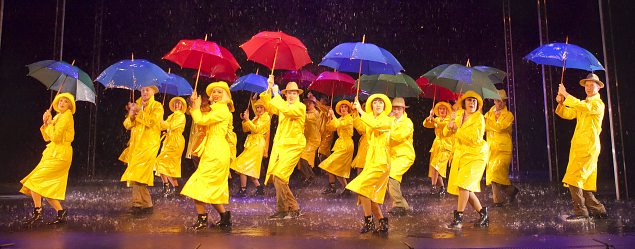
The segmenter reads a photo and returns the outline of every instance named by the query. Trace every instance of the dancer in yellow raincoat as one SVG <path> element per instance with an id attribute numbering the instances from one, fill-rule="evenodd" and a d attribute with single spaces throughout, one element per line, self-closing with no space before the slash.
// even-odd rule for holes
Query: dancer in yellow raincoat
<path id="1" fill-rule="evenodd" d="M 183 134 L 186 122 L 185 112 L 187 107 L 187 102 L 182 97 L 174 97 L 169 102 L 169 109 L 173 112 L 165 121 L 161 122 L 161 129 L 166 131 L 165 136 L 161 150 L 157 157 L 156 166 L 157 174 L 160 174 L 164 187 L 164 191 L 163 193 L 165 197 L 175 194 L 175 188 L 178 187 L 178 181 L 174 178 L 181 178 L 181 160 L 185 146 L 185 140 Z"/>
<path id="2" fill-rule="evenodd" d="M 278 92 L 278 86 L 273 84 L 274 80 L 273 74 L 268 77 L 268 90 L 260 94 L 261 98 L 271 114 L 279 115 L 279 119 L 276 133 L 274 139 L 265 181 L 266 185 L 272 179 L 276 192 L 276 212 L 268 219 L 297 218 L 300 214 L 300 208 L 294 196 L 289 187 L 289 179 L 293 171 L 300 159 L 301 154 L 305 147 L 306 143 L 306 139 L 304 133 L 304 126 L 306 118 L 306 107 L 303 103 L 299 101 L 299 96 L 303 91 L 297 87 L 297 83 L 290 81 L 282 92 L 288 100 L 284 101 Z"/>
<path id="3" fill-rule="evenodd" d="M 389 144 L 391 128 L 394 122 L 392 118 L 388 116 L 392 109 L 391 103 L 387 96 L 382 94 L 373 94 L 367 100 L 364 111 L 356 98 L 353 107 L 360 114 L 361 120 L 366 126 L 366 132 L 368 139 L 369 147 L 366 155 L 366 163 L 362 172 L 345 187 L 358 194 L 358 200 L 362 206 L 364 214 L 364 224 L 360 231 L 361 233 L 365 233 L 373 231 L 384 233 L 388 232 L 388 219 L 384 217 L 378 204 L 383 204 L 389 179 L 390 171 L 390 159 Z M 379 227 L 375 231 L 375 227 L 372 215 L 379 219 Z"/>
<path id="4" fill-rule="evenodd" d="M 413 138 L 414 126 L 404 109 L 408 108 L 403 98 L 398 97 L 393 99 L 392 104 L 392 114 L 394 118 L 394 122 L 390 136 L 390 148 L 391 152 L 390 169 L 390 174 L 388 192 L 392 200 L 390 213 L 396 215 L 405 215 L 410 208 L 402 193 L 400 184 L 401 184 L 403 175 L 407 172 L 414 162 L 416 156 L 413 144 Z"/>
<path id="5" fill-rule="evenodd" d="M 263 157 L 268 157 L 268 141 L 266 137 L 270 130 L 270 126 L 271 120 L 269 114 L 266 112 L 263 100 L 257 100 L 252 105 L 255 115 L 252 121 L 249 118 L 249 110 L 245 110 L 240 116 L 242 120 L 242 126 L 243 132 L 249 132 L 244 144 L 244 151 L 236 158 L 236 163 L 232 165 L 232 169 L 239 173 L 241 188 L 236 197 L 246 197 L 247 178 L 248 176 L 256 188 L 253 196 L 264 196 L 264 190 L 258 181 L 260 174 Z"/>
<path id="6" fill-rule="evenodd" d="M 585 88 L 585 92 L 587 96 L 585 100 L 581 100 L 574 97 L 569 94 L 563 84 L 560 84 L 557 99 L 558 105 L 555 112 L 560 118 L 571 120 L 576 118 L 576 127 L 571 142 L 571 146 L 567 168 L 563 180 L 564 186 L 569 188 L 573 202 L 573 210 L 574 214 L 568 217 L 567 220 L 575 220 L 586 219 L 590 215 L 597 219 L 606 219 L 608 216 L 605 207 L 595 198 L 593 194 L 596 190 L 597 170 L 597 163 L 601 148 L 600 135 L 605 106 L 598 92 L 604 85 L 597 75 L 591 73 L 584 79 L 579 82 Z"/>
<path id="7" fill-rule="evenodd" d="M 329 121 L 329 116 L 328 111 L 332 107 L 327 103 L 329 102 L 327 97 L 323 97 L 318 101 L 316 106 L 320 111 L 320 131 L 321 139 L 320 144 L 318 150 L 318 159 L 320 162 L 326 159 L 331 154 L 331 150 L 334 138 L 334 131 L 330 131 L 326 128 Z"/>
<path id="8" fill-rule="evenodd" d="M 306 107 L 306 119 L 304 127 L 304 133 L 306 140 L 306 145 L 303 152 L 302 152 L 298 167 L 304 178 L 304 183 L 308 185 L 312 182 L 315 175 L 312 168 L 314 167 L 315 161 L 315 156 L 320 145 L 321 139 L 320 127 L 322 120 L 320 112 L 316 107 L 317 103 L 316 98 L 309 92 L 306 99 L 303 100 Z"/>
<path id="9" fill-rule="evenodd" d="M 441 196 L 445 194 L 445 187 L 443 179 L 447 177 L 447 167 L 452 155 L 453 145 L 453 138 L 452 134 L 444 135 L 443 130 L 450 120 L 449 116 L 452 112 L 452 106 L 446 102 L 438 102 L 430 112 L 430 116 L 425 119 L 422 125 L 427 128 L 433 128 L 436 136 L 431 147 L 430 152 L 429 172 L 428 175 L 431 179 L 432 185 L 431 193 Z"/>
<path id="10" fill-rule="evenodd" d="M 207 131 L 207 126 L 200 125 L 195 123 L 192 123 L 190 130 L 187 146 L 185 152 L 185 158 L 191 159 L 195 167 L 198 167 L 200 160 L 200 156 L 194 151 L 199 147 L 203 140 Z M 210 111 L 210 104 L 207 95 L 198 95 L 202 98 L 200 110 L 202 113 L 206 113 Z M 189 113 L 192 110 L 188 110 Z"/>
<path id="11" fill-rule="evenodd" d="M 231 94 L 227 83 L 223 81 L 210 83 L 206 88 L 206 92 L 212 102 L 211 111 L 206 113 L 200 112 L 201 100 L 195 92 L 191 97 L 191 113 L 193 122 L 208 127 L 208 129 L 204 140 L 196 150 L 200 157 L 200 161 L 199 166 L 182 188 L 181 194 L 189 197 L 193 199 L 198 218 L 196 223 L 190 227 L 195 230 L 206 229 L 208 222 L 208 215 L 205 209 L 205 204 L 211 204 L 220 216 L 220 220 L 214 224 L 222 228 L 227 228 L 231 227 L 231 212 L 226 210 L 224 205 L 229 203 L 229 192 L 228 183 L 230 163 L 230 144 L 228 143 L 227 136 L 231 114 L 230 110 L 231 100 Z"/>
<path id="12" fill-rule="evenodd" d="M 123 162 L 127 163 L 127 167 L 120 180 L 127 182 L 127 186 L 132 186 L 132 196 L 131 200 L 132 204 L 131 212 L 134 214 L 143 214 L 152 212 L 153 205 L 147 186 L 153 186 L 154 180 L 153 172 L 161 141 L 161 123 L 163 119 L 163 108 L 160 102 L 154 100 L 154 96 L 158 91 L 157 86 L 146 86 L 141 89 L 141 97 L 134 103 L 129 103 L 129 112 L 123 124 L 126 129 L 131 131 L 130 141 L 128 147 L 124 151 L 120 157 Z"/>
<path id="13" fill-rule="evenodd" d="M 509 169 L 512 157 L 512 125 L 514 121 L 514 115 L 507 109 L 506 104 L 507 96 L 505 90 L 499 90 L 499 95 L 502 100 L 494 100 L 495 105 L 485 114 L 486 130 L 486 140 L 490 148 L 490 154 L 486 172 L 486 185 L 492 185 L 493 206 L 497 207 L 501 207 L 505 198 L 510 202 L 514 201 L 519 191 L 511 182 L 509 178 Z"/>
<path id="14" fill-rule="evenodd" d="M 67 213 L 67 209 L 63 209 L 60 201 L 65 199 L 65 195 L 67 184 L 69 170 L 71 165 L 73 149 L 71 145 L 74 139 L 74 122 L 73 115 L 76 109 L 74 96 L 69 93 L 61 93 L 56 96 L 53 101 L 52 106 L 57 113 L 53 118 L 49 109 L 45 111 L 42 118 L 43 123 L 40 129 L 41 134 L 45 142 L 49 142 L 42 154 L 42 158 L 36 167 L 24 178 L 19 182 L 23 185 L 20 192 L 31 197 L 34 204 L 33 216 L 26 221 L 27 226 L 43 221 L 42 210 L 42 197 L 46 198 L 47 202 L 57 211 L 57 215 L 56 219 L 48 224 L 62 224 L 66 222 Z"/>
<path id="15" fill-rule="evenodd" d="M 353 119 L 350 114 L 353 105 L 347 100 L 342 100 L 337 103 L 335 108 L 340 117 L 339 119 L 336 119 L 332 109 L 328 109 L 330 120 L 327 125 L 327 131 L 337 131 L 338 139 L 336 140 L 332 150 L 333 152 L 330 156 L 320 163 L 319 167 L 328 173 L 328 177 L 329 185 L 323 194 L 336 194 L 335 182 L 336 178 L 339 181 L 342 187 L 341 195 L 348 195 L 350 191 L 346 191 L 345 186 L 348 184 L 346 179 L 350 177 L 351 166 L 354 150 L 354 144 L 352 139 L 353 133 Z"/>
<path id="16" fill-rule="evenodd" d="M 478 227 L 483 227 L 488 226 L 489 222 L 487 207 L 482 207 L 480 201 L 474 192 L 480 192 L 480 182 L 485 170 L 488 157 L 489 148 L 487 143 L 483 138 L 485 130 L 485 121 L 481 111 L 483 104 L 482 98 L 476 93 L 472 91 L 468 91 L 461 96 L 458 102 L 460 107 L 444 129 L 444 134 L 454 134 L 454 149 L 447 191 L 453 195 L 458 195 L 458 199 L 457 208 L 454 212 L 454 218 L 447 228 L 457 229 L 462 227 L 463 219 L 463 213 L 468 203 L 479 213 L 480 217 L 474 225 Z"/>
<path id="17" fill-rule="evenodd" d="M 360 137 L 358 141 L 358 146 L 357 153 L 354 158 L 351 165 L 352 168 L 356 168 L 357 172 L 357 175 L 359 175 L 363 169 L 365 164 L 366 155 L 368 148 L 368 141 L 366 135 L 366 126 L 361 120 L 358 113 L 355 110 L 352 115 L 353 117 L 353 121 L 354 127 L 358 134 L 360 134 Z M 360 104 L 364 106 L 364 103 Z"/>

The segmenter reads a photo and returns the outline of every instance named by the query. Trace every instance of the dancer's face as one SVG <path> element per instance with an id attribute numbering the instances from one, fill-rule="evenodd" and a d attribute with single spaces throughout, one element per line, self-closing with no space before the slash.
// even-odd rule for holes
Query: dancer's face
<path id="1" fill-rule="evenodd" d="M 588 97 L 591 97 L 597 94 L 598 94 L 600 88 L 598 84 L 596 82 L 587 80 L 585 83 L 585 91 Z"/>
<path id="2" fill-rule="evenodd" d="M 216 103 L 217 102 L 221 101 L 223 97 L 224 91 L 222 88 L 214 87 L 211 92 L 211 96 L 212 102 Z"/>
<path id="3" fill-rule="evenodd" d="M 468 114 L 472 114 L 472 113 L 476 112 L 476 111 L 478 107 L 478 100 L 475 98 L 469 97 L 465 99 L 464 102 L 465 109 Z"/>
<path id="4" fill-rule="evenodd" d="M 495 105 L 497 110 L 502 110 L 505 106 L 505 101 L 501 100 L 499 100 L 495 99 L 494 102 Z"/>
<path id="5" fill-rule="evenodd" d="M 385 104 L 383 100 L 379 98 L 375 98 L 371 103 L 372 108 L 375 115 L 379 115 L 380 114 L 384 111 L 385 107 Z"/>
<path id="6" fill-rule="evenodd" d="M 349 114 L 350 113 L 350 109 L 348 105 L 344 104 L 340 106 L 340 112 L 342 116 L 345 115 Z"/>
<path id="7" fill-rule="evenodd" d="M 440 106 L 438 110 L 439 115 L 442 117 L 446 117 L 447 115 L 447 113 L 448 111 L 446 106 Z"/>
<path id="8" fill-rule="evenodd" d="M 259 105 L 257 106 L 256 107 L 256 113 L 257 115 L 261 115 L 263 114 L 265 110 L 264 106 L 260 105 Z"/>
<path id="9" fill-rule="evenodd" d="M 174 101 L 173 104 L 173 108 L 176 110 L 181 110 L 182 112 L 183 108 L 183 105 L 181 101 Z"/>
<path id="10" fill-rule="evenodd" d="M 149 100 L 151 96 L 153 96 L 155 93 L 153 88 L 149 87 L 143 87 L 141 90 L 141 96 L 143 101 L 145 102 Z"/>
<path id="11" fill-rule="evenodd" d="M 293 103 L 297 101 L 299 96 L 299 92 L 295 90 L 287 90 L 286 92 L 285 90 L 285 95 L 288 102 Z"/>
<path id="12" fill-rule="evenodd" d="M 61 97 L 58 101 L 57 106 L 60 113 L 62 113 L 69 109 L 71 105 L 70 100 L 69 100 L 65 97 Z"/>
<path id="13" fill-rule="evenodd" d="M 393 114 L 394 117 L 398 119 L 402 117 L 405 110 L 405 108 L 401 106 L 393 106 L 392 110 Z"/>

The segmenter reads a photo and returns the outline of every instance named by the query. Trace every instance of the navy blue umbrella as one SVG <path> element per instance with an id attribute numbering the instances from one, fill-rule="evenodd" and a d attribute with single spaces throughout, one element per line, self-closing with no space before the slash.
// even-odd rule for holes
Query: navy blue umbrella
<path id="1" fill-rule="evenodd" d="M 264 91 L 268 88 L 267 78 L 266 78 L 257 74 L 252 73 L 242 76 L 233 83 L 230 87 L 230 91 L 238 91 L 242 90 L 247 91 L 254 93 L 260 93 Z"/>
<path id="2" fill-rule="evenodd" d="M 524 57 L 524 59 L 529 60 L 538 64 L 555 66 L 567 68 L 574 68 L 588 71 L 605 70 L 604 68 L 594 55 L 590 52 L 583 48 L 573 44 L 563 43 L 551 43 L 538 47 Z"/>
<path id="3" fill-rule="evenodd" d="M 158 87 L 160 82 L 162 82 L 168 79 L 168 74 L 155 64 L 143 59 L 133 59 L 131 60 L 122 60 L 110 66 L 101 73 L 95 80 L 99 82 L 107 88 L 122 88 L 132 90 L 136 90 L 146 86 L 154 85 Z"/>
<path id="4" fill-rule="evenodd" d="M 161 82 L 160 81 L 158 86 L 159 92 L 178 96 L 191 95 L 193 91 L 192 86 L 182 77 L 168 72 L 168 78 Z"/>

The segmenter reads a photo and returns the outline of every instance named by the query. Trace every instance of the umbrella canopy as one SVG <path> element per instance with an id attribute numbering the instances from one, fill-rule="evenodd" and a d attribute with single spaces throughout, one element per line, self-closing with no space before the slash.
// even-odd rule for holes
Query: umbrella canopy
<path id="1" fill-rule="evenodd" d="M 183 68 L 198 69 L 205 73 L 213 76 L 217 74 L 235 74 L 236 70 L 240 68 L 240 66 L 233 55 L 225 48 L 214 42 L 208 41 L 201 39 L 189 40 L 183 39 L 178 42 L 171 51 L 162 58 L 174 62 Z"/>
<path id="2" fill-rule="evenodd" d="M 286 84 L 287 83 L 292 81 L 297 82 L 300 88 L 305 88 L 309 86 L 317 77 L 316 75 L 311 72 L 307 70 L 296 70 L 292 71 L 289 71 L 282 74 L 280 78 L 282 82 Z"/>
<path id="3" fill-rule="evenodd" d="M 322 72 L 308 87 L 309 90 L 314 90 L 318 92 L 323 93 L 330 96 L 347 95 L 354 95 L 356 91 L 355 88 L 355 81 L 350 75 L 342 73 L 336 72 Z"/>
<path id="4" fill-rule="evenodd" d="M 143 59 L 136 59 L 132 60 L 122 60 L 108 67 L 95 79 L 107 88 L 122 88 L 132 90 L 140 89 L 141 87 L 153 85 L 158 86 L 160 81 L 162 82 L 168 79 L 168 74 L 155 64 Z"/>
<path id="5" fill-rule="evenodd" d="M 365 90 L 369 93 L 383 93 L 390 97 L 417 97 L 422 91 L 413 79 L 407 75 L 402 73 L 395 75 L 388 74 L 368 75 L 363 75 L 361 78 L 361 89 Z"/>
<path id="6" fill-rule="evenodd" d="M 159 82 L 158 88 L 160 93 L 165 93 L 178 96 L 190 95 L 193 90 L 192 86 L 182 77 L 172 73 L 168 73 L 168 77 L 166 80 Z"/>
<path id="7" fill-rule="evenodd" d="M 336 71 L 358 73 L 360 69 L 360 63 L 362 64 L 361 73 L 364 74 L 396 74 L 403 70 L 403 68 L 396 58 L 388 51 L 371 43 L 356 42 L 339 44 L 325 55 L 319 65 L 328 67 L 338 70 Z"/>
<path id="8" fill-rule="evenodd" d="M 422 97 L 435 100 L 444 101 L 457 100 L 460 95 L 451 91 L 446 88 L 436 85 L 430 83 L 427 78 L 421 77 L 416 80 L 417 85 L 422 89 L 422 94 L 421 92 L 420 97 Z"/>
<path id="9" fill-rule="evenodd" d="M 594 55 L 590 52 L 583 48 L 573 44 L 563 43 L 551 43 L 539 47 L 535 49 L 523 58 L 538 64 L 580 69 L 588 71 L 605 70 L 604 68 Z"/>
<path id="10" fill-rule="evenodd" d="M 67 92 L 72 93 L 77 101 L 85 101 L 95 103 L 95 89 L 91 78 L 82 70 L 75 66 L 62 61 L 44 60 L 27 65 L 29 71 L 28 75 L 35 78 L 47 87 L 47 89 L 63 92 Z"/>
<path id="11" fill-rule="evenodd" d="M 486 73 L 493 83 L 497 84 L 498 83 L 503 83 L 505 78 L 506 76 L 507 78 L 507 73 L 504 71 L 493 67 L 485 66 L 474 66 L 473 68 L 482 72 Z"/>
<path id="12" fill-rule="evenodd" d="M 247 91 L 254 93 L 260 93 L 264 91 L 268 88 L 267 78 L 263 76 L 253 73 L 242 76 L 235 81 L 230 87 L 230 91 L 238 91 L 242 90 Z"/>
<path id="13" fill-rule="evenodd" d="M 298 39 L 282 32 L 263 31 L 255 35 L 249 40 L 241 45 L 239 46 L 245 51 L 248 60 L 256 62 L 269 68 L 272 72 L 276 69 L 293 70 L 298 70 L 306 64 L 312 63 L 305 45 Z"/>
<path id="14" fill-rule="evenodd" d="M 498 92 L 492 81 L 487 74 L 472 68 L 457 64 L 444 64 L 434 68 L 422 75 L 428 79 L 430 83 L 444 87 L 456 93 L 463 93 L 469 90 L 475 91 L 477 93 L 483 98 L 496 99 L 500 99 Z"/>

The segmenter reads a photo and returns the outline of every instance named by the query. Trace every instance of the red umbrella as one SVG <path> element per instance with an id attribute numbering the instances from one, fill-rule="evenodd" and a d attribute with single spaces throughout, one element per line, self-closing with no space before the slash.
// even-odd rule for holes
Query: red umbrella
<path id="1" fill-rule="evenodd" d="M 433 99 L 433 102 L 436 102 L 436 100 L 445 101 L 453 100 L 457 100 L 460 94 L 455 93 L 446 88 L 436 85 L 429 83 L 428 79 L 424 77 L 420 77 L 420 78 L 416 80 L 417 85 L 423 90 L 420 96 L 426 98 Z"/>
<path id="2" fill-rule="evenodd" d="M 207 34 L 204 40 L 199 39 L 193 40 L 182 40 L 178 42 L 172 50 L 162 58 L 173 62 L 184 68 L 198 69 L 196 82 L 194 89 L 195 90 L 198 83 L 198 76 L 202 71 L 212 75 L 235 75 L 236 70 L 241 67 L 240 66 L 232 54 L 225 48 L 215 43 L 216 42 L 207 41 Z"/>
<path id="3" fill-rule="evenodd" d="M 281 75 L 281 79 L 283 83 L 287 83 L 291 81 L 296 81 L 294 82 L 298 83 L 299 87 L 304 88 L 308 87 L 314 80 L 316 80 L 317 76 L 308 70 L 304 69 L 302 70 L 298 70 L 290 71 L 286 72 Z"/>
<path id="4" fill-rule="evenodd" d="M 298 70 L 303 66 L 312 62 L 308 54 L 307 49 L 299 39 L 281 32 L 264 31 L 255 35 L 249 40 L 240 46 L 245 52 L 247 56 L 247 59 L 263 65 L 271 69 L 271 75 L 275 69 L 294 70 Z"/>
<path id="5" fill-rule="evenodd" d="M 343 73 L 335 72 L 322 72 L 316 79 L 313 83 L 311 83 L 308 89 L 317 91 L 331 96 L 331 104 L 332 106 L 333 95 L 351 95 L 356 93 L 355 80 L 349 75 Z"/>

